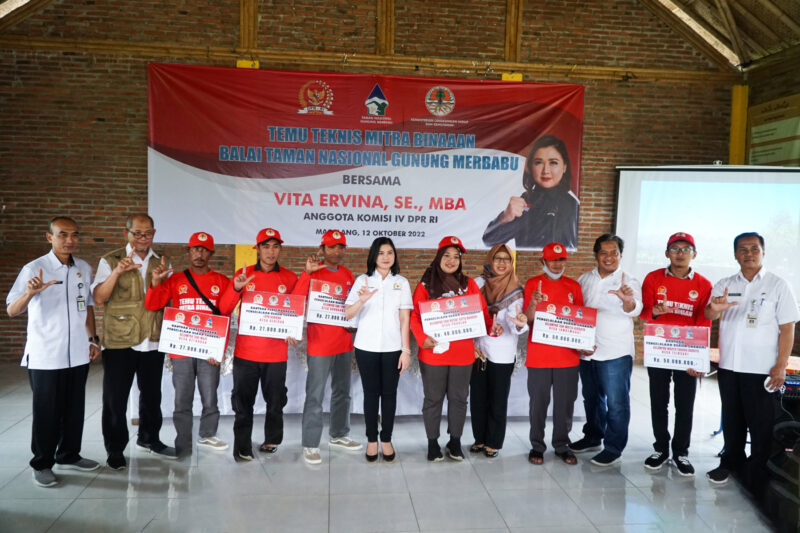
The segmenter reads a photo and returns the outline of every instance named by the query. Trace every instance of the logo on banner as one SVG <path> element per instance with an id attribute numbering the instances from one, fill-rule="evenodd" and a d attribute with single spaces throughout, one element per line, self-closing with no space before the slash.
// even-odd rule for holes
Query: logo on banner
<path id="1" fill-rule="evenodd" d="M 211 317 L 209 317 L 206 322 L 205 327 L 210 329 L 213 328 L 213 321 Z"/>
<path id="2" fill-rule="evenodd" d="M 192 315 L 191 319 L 190 320 L 193 325 L 198 325 L 201 321 L 201 317 L 198 315 Z"/>
<path id="3" fill-rule="evenodd" d="M 276 306 L 277 305 L 279 300 L 277 295 L 271 295 L 269 298 L 269 305 L 274 306 Z"/>
<path id="4" fill-rule="evenodd" d="M 289 308 L 290 306 L 291 308 L 291 302 L 289 297 L 286 297 L 284 300 L 283 307 Z"/>
<path id="5" fill-rule="evenodd" d="M 175 321 L 178 322 L 183 323 L 185 320 L 185 315 L 182 313 L 177 313 L 175 316 Z"/>
<path id="6" fill-rule="evenodd" d="M 341 295 L 343 291 L 343 287 L 340 285 L 336 285 L 334 289 L 335 294 L 337 295 Z"/>
<path id="7" fill-rule="evenodd" d="M 440 304 L 437 302 L 433 302 L 431 305 L 431 310 L 432 312 L 436 312 L 440 311 Z"/>
<path id="8" fill-rule="evenodd" d="M 258 294 L 255 294 L 253 298 L 254 303 L 258 304 L 262 304 L 263 303 L 263 299 L 262 295 Z"/>
<path id="9" fill-rule="evenodd" d="M 672 337 L 680 337 L 680 331 L 679 327 L 672 327 L 670 331 Z"/>
<path id="10" fill-rule="evenodd" d="M 379 85 L 375 83 L 375 85 L 365 101 L 365 107 L 366 105 L 368 115 L 375 116 L 385 116 L 386 108 L 389 103 Z"/>
<path id="11" fill-rule="evenodd" d="M 449 309 L 453 309 L 455 306 L 455 302 L 452 300 L 447 300 L 446 303 L 446 307 Z"/>
<path id="12" fill-rule="evenodd" d="M 455 96 L 451 90 L 444 86 L 436 86 L 429 90 L 425 98 L 425 103 L 426 107 L 431 114 L 435 116 L 444 116 L 448 114 L 454 109 L 455 103 Z"/>
<path id="13" fill-rule="evenodd" d="M 300 108 L 297 114 L 316 114 L 333 115 L 333 111 L 330 110 L 334 99 L 333 92 L 329 85 L 323 81 L 318 80 L 308 82 L 301 87 L 298 97 L 299 97 Z"/>
<path id="14" fill-rule="evenodd" d="M 548 313 L 553 314 L 556 312 L 556 306 L 553 304 L 549 304 L 546 309 Z"/>
<path id="15" fill-rule="evenodd" d="M 571 308 L 568 306 L 563 306 L 562 309 L 562 314 L 565 316 L 569 316 L 571 313 Z"/>

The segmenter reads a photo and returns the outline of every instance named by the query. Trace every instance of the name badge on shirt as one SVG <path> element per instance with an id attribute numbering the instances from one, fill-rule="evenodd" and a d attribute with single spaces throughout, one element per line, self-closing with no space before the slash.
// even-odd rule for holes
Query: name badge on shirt
<path id="1" fill-rule="evenodd" d="M 86 310 L 86 302 L 85 298 L 81 295 L 78 295 L 76 300 L 78 312 L 82 312 Z"/>
<path id="2" fill-rule="evenodd" d="M 758 314 L 756 306 L 757 302 L 754 298 L 750 303 L 746 317 L 746 324 L 748 328 L 756 328 L 758 323 Z"/>

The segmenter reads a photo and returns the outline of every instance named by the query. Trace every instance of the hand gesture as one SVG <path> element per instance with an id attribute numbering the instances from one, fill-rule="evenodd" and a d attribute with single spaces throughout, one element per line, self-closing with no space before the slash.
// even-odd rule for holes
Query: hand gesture
<path id="1" fill-rule="evenodd" d="M 358 292 L 358 298 L 362 304 L 366 303 L 374 294 L 378 292 L 378 289 L 370 290 L 368 286 L 364 284 Z"/>
<path id="2" fill-rule="evenodd" d="M 324 267 L 324 263 L 321 263 L 321 249 L 317 253 L 309 256 L 306 261 L 304 269 L 306 273 L 310 275 Z"/>
<path id="3" fill-rule="evenodd" d="M 527 315 L 524 313 L 520 313 L 514 316 L 508 314 L 508 319 L 519 328 L 524 327 L 527 323 Z"/>
<path id="4" fill-rule="evenodd" d="M 437 342 L 433 337 L 427 336 L 422 345 L 421 348 L 426 349 L 433 349 Z"/>
<path id="5" fill-rule="evenodd" d="M 632 288 L 625 283 L 625 275 L 623 271 L 619 289 L 613 290 L 609 290 L 607 294 L 614 294 L 622 301 L 623 305 L 628 304 L 632 304 L 634 300 L 634 293 Z"/>
<path id="6" fill-rule="evenodd" d="M 725 311 L 738 304 L 738 302 L 730 302 L 728 299 L 728 288 L 726 287 L 722 296 L 716 297 L 712 297 L 709 304 L 709 308 L 714 312 L 717 313 Z"/>
<path id="7" fill-rule="evenodd" d="M 48 282 L 43 282 L 43 272 L 41 267 L 38 274 L 39 275 L 32 278 L 27 282 L 26 287 L 26 291 L 29 295 L 33 296 L 45 290 L 50 286 L 58 283 L 58 280 L 52 280 Z"/>
<path id="8" fill-rule="evenodd" d="M 545 300 L 545 297 L 542 291 L 542 283 L 541 279 L 538 283 L 537 289 L 533 292 L 532 296 L 531 303 L 535 308 L 538 304 Z"/>
<path id="9" fill-rule="evenodd" d="M 502 335 L 504 331 L 502 325 L 498 323 L 496 317 L 496 313 L 493 317 L 493 320 L 491 328 L 490 335 L 491 336 L 497 337 Z"/>
<path id="10" fill-rule="evenodd" d="M 248 277 L 247 274 L 247 265 L 245 264 L 242 269 L 242 272 L 234 278 L 233 282 L 235 291 L 239 292 L 256 276 L 254 274 Z"/>
<path id="11" fill-rule="evenodd" d="M 172 273 L 174 269 L 166 264 L 166 259 L 162 255 L 160 264 L 155 267 L 152 271 L 151 276 L 151 286 L 155 287 L 159 285 Z"/>
<path id="12" fill-rule="evenodd" d="M 515 196 L 510 198 L 509 202 L 505 210 L 501 213 L 500 222 L 505 223 L 509 222 L 521 216 L 525 211 L 528 205 L 522 197 Z"/>
<path id="13" fill-rule="evenodd" d="M 115 268 L 113 272 L 119 275 L 125 272 L 142 267 L 142 265 L 138 264 L 133 261 L 133 254 L 136 252 L 132 249 L 130 254 L 126 257 L 121 259 Z"/>
<path id="14" fill-rule="evenodd" d="M 661 315 L 671 313 L 672 309 L 663 301 L 653 306 L 652 310 L 652 314 L 654 318 Z"/>

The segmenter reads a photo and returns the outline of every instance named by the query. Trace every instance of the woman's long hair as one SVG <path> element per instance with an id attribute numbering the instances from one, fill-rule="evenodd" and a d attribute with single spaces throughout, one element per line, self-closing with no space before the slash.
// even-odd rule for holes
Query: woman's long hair
<path id="1" fill-rule="evenodd" d="M 550 135 L 545 135 L 535 141 L 528 155 L 523 176 L 523 187 L 526 189 L 522 196 L 526 198 L 533 191 L 535 184 L 532 170 L 533 158 L 536 151 L 542 148 L 551 147 L 555 148 L 561 156 L 566 167 L 566 170 L 560 182 L 556 187 L 566 193 L 570 190 L 572 181 L 571 166 L 566 146 L 564 142 L 556 136 Z"/>
<path id="2" fill-rule="evenodd" d="M 372 243 L 368 254 L 367 261 L 366 276 L 372 276 L 377 268 L 377 258 L 381 247 L 385 244 L 390 245 L 394 253 L 394 262 L 390 269 L 391 274 L 395 275 L 399 274 L 400 270 L 399 261 L 394 243 L 389 237 L 378 237 Z"/>

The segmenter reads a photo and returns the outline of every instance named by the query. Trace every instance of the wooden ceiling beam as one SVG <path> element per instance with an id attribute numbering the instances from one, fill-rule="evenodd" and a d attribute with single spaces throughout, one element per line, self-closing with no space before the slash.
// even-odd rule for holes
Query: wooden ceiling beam
<path id="1" fill-rule="evenodd" d="M 9 13 L 0 20 L 0 33 L 4 32 L 13 27 L 52 4 L 56 0 L 31 0 L 29 2 Z"/>
<path id="2" fill-rule="evenodd" d="M 505 38 L 504 59 L 507 61 L 519 61 L 521 47 L 522 33 L 523 4 L 525 0 L 507 0 L 505 30 Z"/>
<path id="3" fill-rule="evenodd" d="M 782 38 L 776 34 L 773 30 L 759 19 L 737 0 L 728 0 L 729 4 L 744 18 L 754 26 L 758 31 L 767 36 L 775 43 L 777 44 L 781 43 Z"/>
<path id="4" fill-rule="evenodd" d="M 696 10 L 690 8 L 690 6 L 696 4 L 710 10 L 709 6 L 700 1 L 692 1 L 683 3 L 679 0 L 671 0 L 672 3 L 678 7 L 699 26 L 723 44 L 729 48 L 731 48 L 731 43 L 729 37 L 722 34 Z"/>
<path id="5" fill-rule="evenodd" d="M 799 25 L 770 0 L 760 0 L 760 4 L 770 11 L 797 36 L 800 36 L 800 25 Z"/>
<path id="6" fill-rule="evenodd" d="M 685 24 L 682 20 L 656 0 L 640 0 L 649 10 L 677 33 L 693 45 L 723 70 L 730 72 L 734 69 L 726 57 L 699 35 Z"/>
<path id="7" fill-rule="evenodd" d="M 733 46 L 733 50 L 739 60 L 740 65 L 748 63 L 750 57 L 744 47 L 734 18 L 726 0 L 715 0 L 715 3 L 721 15 L 722 22 L 729 34 L 731 42 Z"/>
<path id="8" fill-rule="evenodd" d="M 387 71 L 400 73 L 455 76 L 462 77 L 471 75 L 498 80 L 502 72 L 519 72 L 532 80 L 609 80 L 650 83 L 714 83 L 730 85 L 742 82 L 742 76 L 735 70 L 697 70 L 630 68 L 567 64 L 546 64 L 481 60 L 473 60 L 381 55 L 259 49 L 243 49 L 218 46 L 202 46 L 171 43 L 135 42 L 125 41 L 55 38 L 34 38 L 0 35 L 0 49 L 60 52 L 75 52 L 114 56 L 118 55 L 149 59 L 213 59 L 221 61 L 233 61 L 246 55 L 260 61 L 265 68 L 284 66 L 290 68 L 313 68 L 331 71 L 367 70 L 376 72 Z"/>

